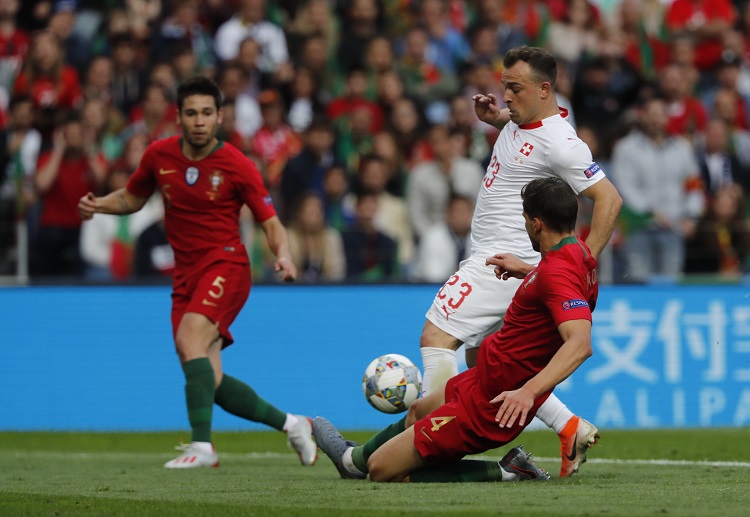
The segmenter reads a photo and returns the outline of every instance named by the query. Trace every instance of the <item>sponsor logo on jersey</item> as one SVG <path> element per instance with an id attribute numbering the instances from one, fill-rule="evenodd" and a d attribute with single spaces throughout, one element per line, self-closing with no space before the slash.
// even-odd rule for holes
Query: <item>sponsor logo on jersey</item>
<path id="1" fill-rule="evenodd" d="M 533 145 L 527 142 L 525 142 L 521 149 L 518 151 L 522 154 L 528 157 L 531 153 L 534 147 Z"/>
<path id="2" fill-rule="evenodd" d="M 562 302 L 562 310 L 566 310 L 584 307 L 588 308 L 589 306 L 588 302 L 584 300 L 580 299 L 574 299 Z"/>
<path id="3" fill-rule="evenodd" d="M 190 166 L 186 171 L 185 176 L 187 184 L 191 186 L 197 182 L 199 175 L 199 170 L 195 167 Z"/>
<path id="4" fill-rule="evenodd" d="M 590 178 L 600 171 L 600 166 L 595 162 L 584 171 L 585 177 Z"/>

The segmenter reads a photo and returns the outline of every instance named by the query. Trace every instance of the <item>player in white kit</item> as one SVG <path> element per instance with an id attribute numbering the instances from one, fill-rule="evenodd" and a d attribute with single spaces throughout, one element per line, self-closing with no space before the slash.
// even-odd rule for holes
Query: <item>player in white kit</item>
<path id="1" fill-rule="evenodd" d="M 460 264 L 459 269 L 440 289 L 427 313 L 420 341 L 424 372 L 424 395 L 440 386 L 457 373 L 456 350 L 465 343 L 467 366 L 475 366 L 478 348 L 483 338 L 501 327 L 505 312 L 522 280 L 503 276 L 506 267 L 513 263 L 517 272 L 519 261 L 525 262 L 527 275 L 541 259 L 526 236 L 520 192 L 522 187 L 535 178 L 557 175 L 564 179 L 576 192 L 594 201 L 591 230 L 586 242 L 594 257 L 598 256 L 610 238 L 622 201 L 616 189 L 593 160 L 588 146 L 578 138 L 574 129 L 565 119 L 567 112 L 558 108 L 554 90 L 556 67 L 555 58 L 545 50 L 533 47 L 519 47 L 508 52 L 504 58 L 503 84 L 505 88 L 503 99 L 508 108 L 500 110 L 493 94 L 474 96 L 475 109 L 479 119 L 501 129 L 480 189 L 471 228 L 471 256 Z M 598 439 L 598 430 L 590 423 L 572 413 L 553 393 L 540 408 L 536 417 L 557 432 L 561 442 L 561 477 L 574 473 L 585 460 L 587 449 Z"/>

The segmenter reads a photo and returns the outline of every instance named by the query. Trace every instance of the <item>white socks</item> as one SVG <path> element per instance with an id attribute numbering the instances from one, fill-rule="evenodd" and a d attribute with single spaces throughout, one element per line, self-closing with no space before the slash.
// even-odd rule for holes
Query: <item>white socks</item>
<path id="1" fill-rule="evenodd" d="M 421 347 L 423 370 L 422 396 L 424 397 L 428 395 L 433 391 L 443 386 L 447 381 L 458 373 L 458 368 L 456 355 L 456 351 L 449 349 L 429 347 Z"/>
<path id="2" fill-rule="evenodd" d="M 292 427 L 298 422 L 298 417 L 292 414 L 288 413 L 287 413 L 285 422 L 283 426 L 283 431 L 287 431 Z"/>
<path id="3" fill-rule="evenodd" d="M 367 475 L 367 472 L 361 472 L 357 466 L 353 462 L 352 455 L 353 447 L 348 447 L 344 453 L 342 459 L 342 463 L 345 469 L 351 473 L 355 473 Z"/>
<path id="4" fill-rule="evenodd" d="M 214 453 L 214 449 L 211 442 L 202 442 L 194 441 L 190 443 L 192 447 L 199 450 L 202 452 L 212 454 Z"/>
<path id="5" fill-rule="evenodd" d="M 553 392 L 544 403 L 539 408 L 536 415 L 542 422 L 559 434 L 563 429 L 567 423 L 574 415 L 560 399 L 559 400 Z"/>

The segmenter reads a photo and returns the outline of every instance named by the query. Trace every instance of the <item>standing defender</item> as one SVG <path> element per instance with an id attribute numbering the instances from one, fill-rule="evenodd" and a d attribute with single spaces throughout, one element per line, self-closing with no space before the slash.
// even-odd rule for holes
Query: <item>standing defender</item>
<path id="1" fill-rule="evenodd" d="M 125 187 L 100 198 L 90 193 L 80 199 L 78 208 L 82 219 L 90 219 L 95 213 L 126 214 L 138 211 L 157 188 L 165 203 L 165 227 L 176 261 L 172 297 L 172 322 L 175 345 L 186 379 L 185 392 L 192 437 L 190 445 L 178 447 L 184 452 L 163 466 L 170 468 L 218 467 L 218 457 L 211 442 L 212 411 L 214 402 L 228 412 L 248 420 L 260 422 L 287 433 L 289 443 L 297 452 L 303 465 L 313 465 L 317 457 L 317 447 L 312 439 L 310 418 L 282 412 L 257 395 L 250 386 L 222 372 L 221 350 L 234 342 L 229 327 L 242 308 L 249 294 L 252 281 L 248 254 L 240 239 L 239 213 L 243 204 L 247 205 L 260 225 L 276 258 L 275 269 L 283 281 L 294 281 L 297 273 L 290 257 L 286 231 L 279 219 L 256 166 L 236 148 L 217 139 L 216 134 L 222 120 L 221 93 L 212 80 L 197 76 L 182 84 L 177 91 L 177 119 L 183 134 L 154 142 L 146 150 L 139 166 Z"/>

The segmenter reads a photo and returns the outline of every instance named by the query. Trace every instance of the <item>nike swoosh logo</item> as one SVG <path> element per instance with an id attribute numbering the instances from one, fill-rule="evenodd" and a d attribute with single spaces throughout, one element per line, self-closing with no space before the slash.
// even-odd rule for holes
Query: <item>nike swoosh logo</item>
<path id="1" fill-rule="evenodd" d="M 202 302 L 203 305 L 214 306 L 212 307 L 217 307 L 219 306 L 215 303 L 209 301 L 205 299 L 203 299 Z"/>
<path id="2" fill-rule="evenodd" d="M 178 172 L 174 169 L 169 170 L 161 169 L 160 169 L 159 173 L 160 175 L 164 175 L 173 173 Z"/>
<path id="3" fill-rule="evenodd" d="M 571 461 L 575 460 L 575 459 L 577 455 L 577 446 L 576 448 L 577 442 L 577 435 L 576 437 L 573 444 L 572 451 L 570 455 L 566 455 L 567 459 Z"/>

